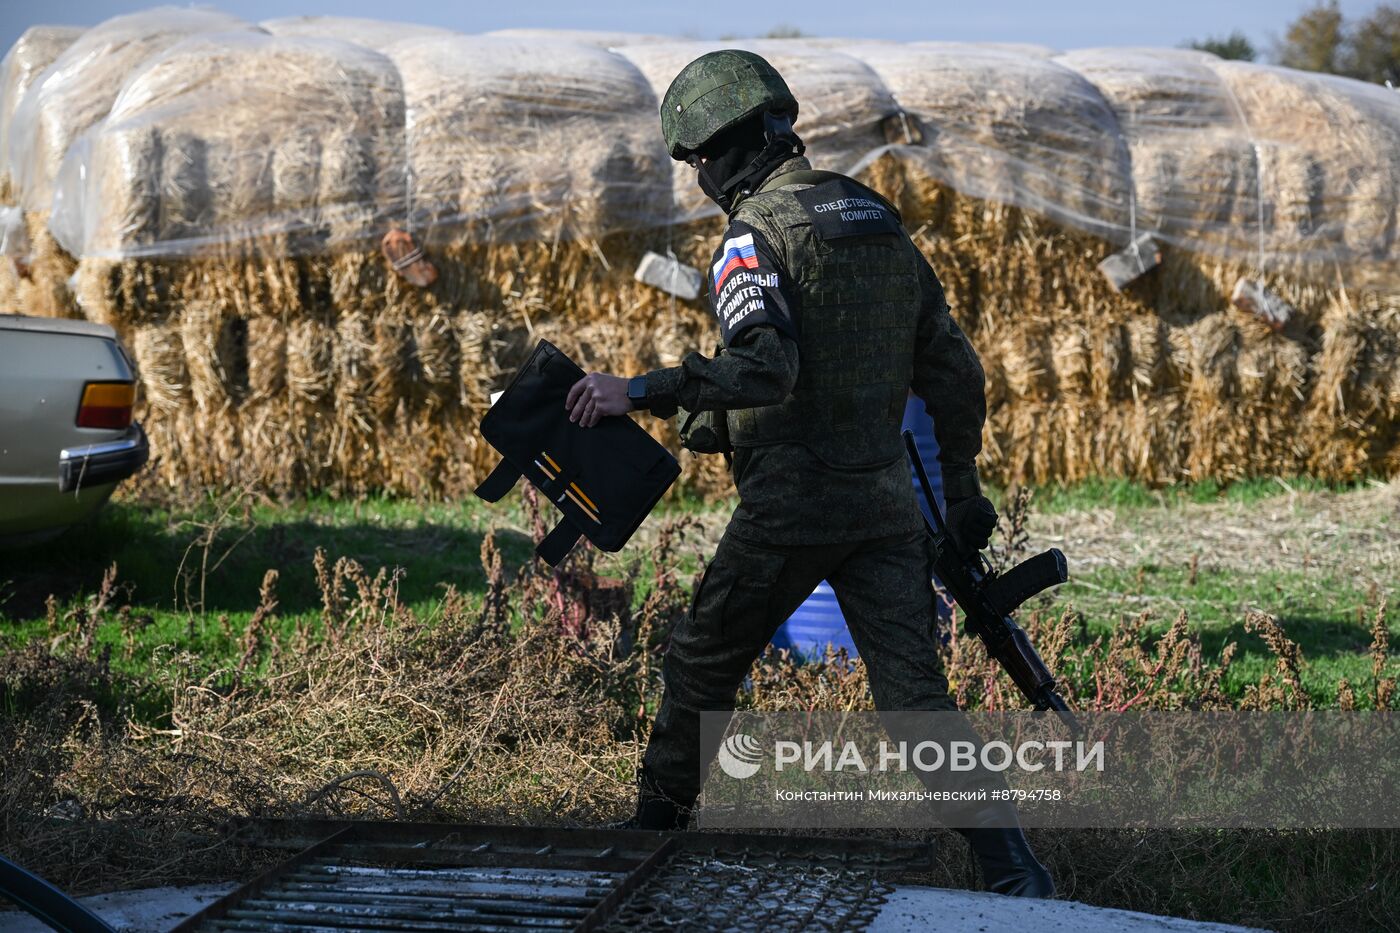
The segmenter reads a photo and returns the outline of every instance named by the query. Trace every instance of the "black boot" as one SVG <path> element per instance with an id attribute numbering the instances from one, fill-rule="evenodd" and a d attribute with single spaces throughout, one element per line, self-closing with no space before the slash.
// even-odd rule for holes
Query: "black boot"
<path id="1" fill-rule="evenodd" d="M 636 813 L 633 817 L 619 824 L 615 824 L 610 828 L 670 831 L 687 829 L 694 806 L 694 798 L 684 801 L 669 795 L 659 787 L 646 769 L 642 767 L 637 776 L 638 797 Z"/>
<path id="2" fill-rule="evenodd" d="M 991 892 L 1010 896 L 1048 898 L 1055 896 L 1054 882 L 1048 870 L 1036 859 L 1018 822 L 1013 806 L 1000 804 L 981 811 L 974 816 L 974 822 L 985 825 L 957 829 L 967 840 L 979 863 L 986 888 Z"/>

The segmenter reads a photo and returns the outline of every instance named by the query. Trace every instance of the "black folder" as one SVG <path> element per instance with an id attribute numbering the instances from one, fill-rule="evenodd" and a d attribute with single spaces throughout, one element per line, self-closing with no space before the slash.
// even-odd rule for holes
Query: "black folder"
<path id="1" fill-rule="evenodd" d="M 541 340 L 527 361 L 482 420 L 479 433 L 504 459 L 474 491 L 489 503 L 500 500 L 523 476 L 563 513 L 559 522 L 537 548 L 538 556 L 556 567 L 583 536 L 604 551 L 620 551 L 681 472 L 676 458 L 628 416 L 608 416 L 589 429 L 570 421 L 564 405 L 569 389 L 585 375 L 582 369 L 548 341 Z"/>

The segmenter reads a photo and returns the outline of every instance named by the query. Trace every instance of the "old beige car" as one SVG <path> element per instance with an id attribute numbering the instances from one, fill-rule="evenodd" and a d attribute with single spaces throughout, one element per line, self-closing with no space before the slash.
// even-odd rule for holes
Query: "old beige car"
<path id="1" fill-rule="evenodd" d="M 117 484 L 139 470 L 148 460 L 149 446 L 143 430 L 132 419 L 135 396 L 135 372 L 112 327 L 84 321 L 0 315 L 0 547 L 26 544 L 52 537 L 93 514 L 107 501 Z"/>

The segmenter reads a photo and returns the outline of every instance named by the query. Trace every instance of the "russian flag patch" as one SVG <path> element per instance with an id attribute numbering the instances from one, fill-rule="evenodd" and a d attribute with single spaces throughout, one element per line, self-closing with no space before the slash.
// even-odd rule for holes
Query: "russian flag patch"
<path id="1" fill-rule="evenodd" d="M 717 293 L 730 274 L 739 268 L 757 269 L 759 265 L 754 243 L 754 236 L 750 233 L 725 240 L 719 259 L 712 266 L 713 287 Z"/>

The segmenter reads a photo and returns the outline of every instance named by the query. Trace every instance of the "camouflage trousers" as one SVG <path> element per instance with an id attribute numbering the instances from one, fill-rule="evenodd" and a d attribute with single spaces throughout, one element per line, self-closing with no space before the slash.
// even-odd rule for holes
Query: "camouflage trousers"
<path id="1" fill-rule="evenodd" d="M 924 531 L 839 544 L 790 546 L 757 544 L 737 536 L 732 526 L 726 532 L 694 596 L 690 614 L 673 631 L 663 669 L 665 690 L 644 760 L 647 775 L 667 795 L 683 803 L 697 796 L 718 747 L 701 749 L 700 712 L 733 710 L 736 694 L 750 668 L 780 626 L 825 578 L 831 585 L 866 669 L 876 708 L 884 712 L 956 710 L 934 641 L 935 597 L 931 583 L 931 555 Z"/>

